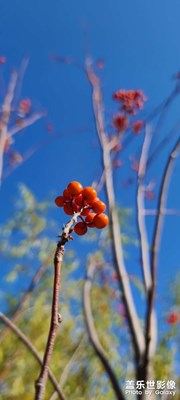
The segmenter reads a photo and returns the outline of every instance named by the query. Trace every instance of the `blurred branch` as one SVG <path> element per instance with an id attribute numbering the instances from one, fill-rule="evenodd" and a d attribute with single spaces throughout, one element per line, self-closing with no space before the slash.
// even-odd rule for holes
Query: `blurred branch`
<path id="1" fill-rule="evenodd" d="M 146 320 L 146 340 L 145 359 L 145 363 L 144 367 L 145 371 L 145 375 L 147 375 L 147 369 L 149 361 L 149 357 L 151 337 L 151 330 L 153 306 L 154 306 L 157 274 L 157 261 L 158 253 L 160 245 L 161 235 L 164 217 L 164 213 L 163 212 L 165 208 L 168 191 L 169 181 L 172 173 L 172 169 L 174 164 L 174 162 L 178 155 L 180 150 L 180 139 L 178 139 L 171 153 L 166 165 L 163 176 L 161 184 L 160 192 L 158 202 L 158 214 L 156 218 L 155 226 L 153 236 L 152 248 L 151 252 L 152 256 L 151 263 L 151 267 L 152 285 L 149 291 L 148 296 L 148 304 Z"/>
<path id="2" fill-rule="evenodd" d="M 179 120 L 176 124 L 165 136 L 156 147 L 152 153 L 149 157 L 147 163 L 147 167 L 149 167 L 153 162 L 153 161 L 157 159 L 157 156 L 159 156 L 159 154 L 170 141 L 172 141 L 172 139 L 180 128 L 180 122 Z"/>
<path id="3" fill-rule="evenodd" d="M 75 350 L 72 356 L 66 365 L 61 375 L 60 381 L 59 382 L 59 386 L 62 388 L 64 385 L 67 379 L 71 368 L 73 364 L 76 359 L 79 352 L 83 345 L 84 345 L 86 337 L 86 334 L 84 334 Z M 57 398 L 57 392 L 55 391 L 52 395 L 49 400 L 56 400 Z"/>
<path id="4" fill-rule="evenodd" d="M 91 290 L 92 283 L 95 270 L 97 268 L 97 264 L 92 257 L 90 262 L 88 266 L 87 275 L 84 286 L 83 296 L 83 300 L 85 320 L 87 327 L 88 333 L 92 344 L 97 355 L 101 361 L 108 376 L 117 399 L 120 400 L 124 400 L 124 396 L 119 384 L 116 376 L 109 362 L 108 357 L 105 352 L 99 340 L 96 329 L 94 323 L 91 307 L 91 302 L 90 298 Z"/>
<path id="5" fill-rule="evenodd" d="M 119 281 L 121 286 L 123 302 L 124 302 L 127 314 L 128 321 L 135 353 L 137 364 L 141 362 L 141 357 L 144 351 L 145 345 L 144 338 L 136 310 L 127 273 L 124 262 L 123 254 L 121 233 L 117 210 L 115 204 L 115 199 L 113 183 L 111 159 L 108 147 L 109 145 L 108 139 L 104 130 L 103 104 L 102 99 L 102 94 L 99 79 L 95 74 L 92 68 L 91 60 L 88 57 L 86 64 L 86 71 L 88 80 L 92 90 L 92 102 L 95 121 L 97 132 L 102 150 L 102 161 L 105 178 L 107 196 L 108 200 L 111 228 L 113 243 L 113 249 Z"/>
<path id="6" fill-rule="evenodd" d="M 149 246 L 143 211 L 145 207 L 144 206 L 144 193 L 145 189 L 143 185 L 143 179 L 145 175 L 149 151 L 152 135 L 149 127 L 146 127 L 145 132 L 145 136 L 142 149 L 139 164 L 138 175 L 137 198 L 137 218 L 138 228 L 140 239 L 140 244 L 142 259 L 142 267 L 145 286 L 146 292 L 147 293 L 151 285 L 150 261 L 149 256 Z"/>
<path id="7" fill-rule="evenodd" d="M 22 120 L 19 126 L 16 126 L 10 129 L 9 132 L 8 131 L 10 137 L 14 136 L 15 134 L 19 132 L 23 129 L 26 128 L 34 123 L 41 118 L 47 114 L 44 112 L 37 112 L 33 114 L 28 118 L 27 118 L 24 120 Z"/>
<path id="8" fill-rule="evenodd" d="M 148 294 L 151 289 L 152 285 L 152 281 L 150 265 L 149 246 L 145 221 L 145 217 L 143 212 L 145 207 L 144 202 L 144 198 L 145 188 L 143 184 L 143 180 L 145 176 L 146 172 L 147 164 L 151 142 L 152 134 L 149 126 L 145 126 L 145 136 L 142 148 L 141 155 L 139 163 L 138 175 L 137 196 L 137 221 L 138 229 L 140 240 L 140 244 L 142 263 L 142 267 L 145 289 L 147 299 L 148 301 Z M 155 311 L 152 308 L 151 321 L 151 329 L 150 333 L 151 339 L 149 350 L 148 362 L 146 368 L 147 377 L 146 375 L 144 380 L 152 378 L 150 375 L 150 359 L 154 354 L 156 349 L 157 341 L 157 323 Z M 144 379 L 144 375 L 145 371 L 142 364 L 137 372 L 137 380 Z M 146 357 L 146 355 L 143 356 Z"/>
<path id="9" fill-rule="evenodd" d="M 15 104 L 19 99 L 21 93 L 22 85 L 24 78 L 25 73 L 29 63 L 29 57 L 25 56 L 22 61 L 18 72 L 18 77 L 17 81 L 16 88 L 14 95 L 13 104 Z"/>
<path id="10" fill-rule="evenodd" d="M 11 75 L 11 77 L 8 89 L 4 101 L 2 108 L 1 122 L 0 133 L 0 185 L 2 181 L 3 163 L 3 157 L 5 144 L 8 136 L 8 125 L 11 112 L 11 104 L 13 100 L 14 94 L 15 89 L 17 81 L 17 72 L 13 71 Z"/>
<path id="11" fill-rule="evenodd" d="M 22 298 L 17 306 L 15 310 L 11 316 L 11 321 L 13 321 L 20 313 L 24 305 L 24 304 L 28 299 L 30 295 L 34 289 L 36 285 L 39 281 L 43 275 L 47 267 L 48 263 L 51 260 L 52 256 L 50 256 L 46 262 L 40 266 L 38 270 L 35 274 L 30 283 L 28 288 L 25 293 L 24 293 Z M 1 331 L 0 336 L 0 342 L 2 341 L 7 329 L 8 329 L 8 326 L 7 326 Z"/>
<path id="12" fill-rule="evenodd" d="M 166 208 L 161 210 L 162 215 L 179 216 L 180 216 L 180 210 L 170 209 L 169 209 Z M 142 210 L 142 213 L 146 216 L 148 216 L 157 215 L 159 211 L 156 209 L 146 209 Z"/>
<path id="13" fill-rule="evenodd" d="M 14 332 L 16 335 L 24 344 L 33 355 L 41 366 L 43 362 L 41 358 L 35 347 L 34 347 L 30 341 L 14 323 L 9 319 L 1 312 L 0 313 L 0 320 L 10 328 L 12 332 Z M 55 378 L 51 371 L 48 371 L 49 379 L 51 382 L 56 392 L 59 396 L 58 397 L 62 400 L 66 400 L 64 395 L 59 387 L 58 383 Z"/>
<path id="14" fill-rule="evenodd" d="M 57 140 L 58 140 L 62 137 L 63 133 L 61 133 L 54 135 L 47 139 L 45 139 L 41 141 L 35 145 L 31 147 L 26 151 L 22 155 L 22 157 L 23 161 L 7 168 L 3 174 L 2 179 L 3 180 L 5 180 L 12 172 L 26 161 L 31 157 L 40 149 L 52 143 Z M 86 128 L 79 128 L 81 129 L 77 129 L 77 131 L 77 132 L 84 133 L 84 132 L 91 131 L 89 128 L 85 129 Z M 65 130 L 65 134 L 74 133 L 76 130 L 71 131 L 71 130 L 66 132 Z"/>

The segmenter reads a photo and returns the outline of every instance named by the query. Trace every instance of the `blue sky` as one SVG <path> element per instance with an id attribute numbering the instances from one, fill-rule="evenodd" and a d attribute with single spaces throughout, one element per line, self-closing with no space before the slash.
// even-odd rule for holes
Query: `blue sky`
<path id="1" fill-rule="evenodd" d="M 62 133 L 61 138 L 40 150 L 30 159 L 16 170 L 3 183 L 0 195 L 1 208 L 3 212 L 0 217 L 3 222 L 11 212 L 12 198 L 16 196 L 18 182 L 24 182 L 41 200 L 53 191 L 58 195 L 69 181 L 76 179 L 87 185 L 99 177 L 101 171 L 100 164 L 100 154 L 95 133 L 91 107 L 89 86 L 82 72 L 74 67 L 52 62 L 51 55 L 72 56 L 77 62 L 84 63 L 85 45 L 83 26 L 87 25 L 89 48 L 94 60 L 103 59 L 106 65 L 101 72 L 107 123 L 117 109 L 112 100 L 112 93 L 119 88 L 141 88 L 149 98 L 145 110 L 150 111 L 170 93 L 174 84 L 172 77 L 180 68 L 180 26 L 179 21 L 180 5 L 178 0 L 153 0 L 149 1 L 139 0 L 101 0 L 97 1 L 39 0 L 26 1 L 20 0 L 1 0 L 0 43 L 0 55 L 7 56 L 7 64 L 1 67 L 0 74 L 4 74 L 6 84 L 12 67 L 18 67 L 24 55 L 29 55 L 30 61 L 24 81 L 21 98 L 29 97 L 36 108 L 41 108 L 48 111 L 47 117 L 18 136 L 16 148 L 23 152 L 27 148 L 48 136 L 45 128 L 47 123 L 53 123 L 55 133 Z M 179 217 L 168 217 L 162 243 L 165 249 L 168 241 L 168 250 L 161 253 L 161 282 L 166 286 L 172 275 L 179 267 L 179 250 L 178 243 Z M 126 207 L 135 206 L 132 201 L 133 189 L 123 191 L 121 183 L 128 175 L 127 168 L 130 168 L 129 153 L 125 154 L 123 161 L 125 165 L 117 175 L 117 193 L 120 197 L 120 203 Z M 170 208 L 178 207 L 180 196 L 178 184 L 179 166 L 178 160 L 170 192 Z M 169 148 L 166 153 L 156 160 L 148 178 L 158 182 Z M 159 137 L 163 137 L 168 129 L 178 120 L 179 110 L 179 99 L 175 104 Z M 128 151 L 132 156 L 136 150 L 133 144 Z M 59 218 L 56 208 L 54 216 Z M 152 218 L 149 231 L 151 234 Z"/>

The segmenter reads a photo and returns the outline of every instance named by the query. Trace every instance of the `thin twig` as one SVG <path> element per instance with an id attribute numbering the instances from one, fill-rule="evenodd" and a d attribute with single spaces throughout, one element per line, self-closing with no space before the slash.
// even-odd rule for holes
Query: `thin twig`
<path id="1" fill-rule="evenodd" d="M 52 137 L 44 139 L 35 145 L 34 145 L 27 150 L 22 154 L 21 153 L 23 161 L 7 168 L 4 172 L 2 178 L 2 180 L 5 180 L 12 172 L 26 161 L 31 157 L 40 149 L 48 145 L 61 138 L 62 138 L 63 134 L 68 135 L 66 134 L 77 133 L 82 133 L 90 131 L 92 131 L 88 128 L 78 128 L 80 129 L 69 130 L 65 131 L 65 132 L 54 135 Z"/>
<path id="2" fill-rule="evenodd" d="M 77 356 L 80 350 L 84 344 L 85 343 L 86 335 L 87 334 L 84 334 L 74 352 L 72 356 L 66 365 L 61 375 L 60 381 L 59 382 L 59 386 L 62 388 L 64 385 L 67 379 L 71 368 L 73 364 L 77 358 Z M 57 398 L 57 392 L 55 391 L 52 395 L 49 400 L 56 400 Z"/>
<path id="3" fill-rule="evenodd" d="M 125 399 L 116 376 L 109 362 L 108 357 L 105 352 L 99 340 L 96 329 L 94 323 L 91 307 L 91 302 L 90 297 L 92 284 L 94 273 L 97 268 L 97 264 L 93 261 L 93 256 L 88 267 L 86 280 L 85 281 L 83 295 L 83 300 L 85 319 L 89 336 L 92 344 L 97 355 L 101 361 L 108 376 L 117 399 L 119 400 L 123 400 Z"/>
<path id="4" fill-rule="evenodd" d="M 41 118 L 47 114 L 44 112 L 37 112 L 33 114 L 30 117 L 23 120 L 22 120 L 20 125 L 18 127 L 18 125 L 10 129 L 9 132 L 8 131 L 10 137 L 14 136 L 17 133 L 31 125 L 37 121 Z"/>
<path id="5" fill-rule="evenodd" d="M 36 272 L 30 283 L 28 288 L 23 295 L 22 298 L 16 307 L 16 308 L 12 315 L 11 316 L 11 321 L 13 321 L 20 313 L 25 303 L 28 299 L 30 295 L 39 281 L 43 275 L 47 267 L 47 263 L 49 262 L 52 257 L 53 256 L 49 257 L 46 263 L 42 264 Z M 5 334 L 7 329 L 8 329 L 8 326 L 7 326 L 1 331 L 0 336 L 0 343 L 3 339 Z"/>
<path id="6" fill-rule="evenodd" d="M 13 100 L 14 94 L 15 89 L 17 81 L 17 72 L 13 70 L 11 77 L 8 89 L 4 101 L 2 108 L 1 122 L 0 137 L 0 184 L 1 186 L 2 179 L 3 165 L 3 161 L 4 149 L 6 141 L 8 137 L 8 125 L 11 112 L 11 105 Z"/>
<path id="7" fill-rule="evenodd" d="M 41 366 L 43 362 L 41 358 L 35 347 L 34 347 L 30 341 L 16 325 L 8 318 L 1 312 L 0 313 L 0 320 L 10 328 L 12 332 L 14 332 L 19 339 L 21 340 L 31 353 L 36 359 Z M 56 392 L 61 400 L 66 400 L 66 399 L 59 386 L 58 383 L 55 378 L 51 371 L 49 370 L 48 372 L 49 378 Z"/>
<path id="8" fill-rule="evenodd" d="M 127 273 L 124 262 L 120 227 L 117 210 L 115 206 L 115 199 L 113 183 L 112 170 L 110 155 L 108 148 L 109 143 L 104 128 L 103 106 L 101 90 L 99 80 L 92 69 L 91 60 L 88 58 L 86 65 L 87 77 L 92 89 L 92 99 L 94 115 L 97 132 L 102 150 L 102 160 L 105 177 L 106 189 L 108 201 L 112 235 L 113 241 L 113 248 L 118 276 L 121 287 L 123 300 L 126 308 L 129 325 L 137 363 L 141 363 L 141 358 L 144 352 L 145 344 L 144 338 L 136 310 Z"/>
<path id="9" fill-rule="evenodd" d="M 153 240 L 151 253 L 152 255 L 151 264 L 151 268 L 152 286 L 149 292 L 148 297 L 148 304 L 146 320 L 146 339 L 145 362 L 144 366 L 145 370 L 145 376 L 148 373 L 146 372 L 149 361 L 149 351 L 151 339 L 151 332 L 152 314 L 155 300 L 155 296 L 157 273 L 157 269 L 158 255 L 160 244 L 162 229 L 164 218 L 164 214 L 163 212 L 165 208 L 168 191 L 169 181 L 172 173 L 172 169 L 174 164 L 174 162 L 178 155 L 180 150 L 180 139 L 178 139 L 172 151 L 165 167 L 161 185 L 159 197 L 158 202 L 158 214 L 156 218 L 155 226 L 153 236 Z"/>

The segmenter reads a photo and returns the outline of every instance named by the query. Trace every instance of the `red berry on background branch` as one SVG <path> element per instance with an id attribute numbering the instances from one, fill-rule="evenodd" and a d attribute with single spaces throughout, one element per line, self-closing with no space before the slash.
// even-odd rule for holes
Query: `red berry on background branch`
<path id="1" fill-rule="evenodd" d="M 133 132 L 136 134 L 138 134 L 142 131 L 143 125 L 144 124 L 142 120 L 137 120 L 137 121 L 133 123 L 132 128 Z"/>
<path id="2" fill-rule="evenodd" d="M 167 323 L 170 324 L 175 324 L 179 322 L 180 320 L 180 318 L 178 312 L 174 311 L 173 311 L 171 312 L 170 312 L 167 318 Z"/>

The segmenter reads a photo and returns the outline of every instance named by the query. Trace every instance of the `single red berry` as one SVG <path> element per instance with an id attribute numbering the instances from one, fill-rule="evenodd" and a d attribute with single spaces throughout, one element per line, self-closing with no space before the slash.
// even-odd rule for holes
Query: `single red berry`
<path id="1" fill-rule="evenodd" d="M 83 205 L 84 199 L 82 194 L 78 194 L 80 195 L 76 196 L 74 200 L 76 204 L 80 206 L 81 208 Z"/>
<path id="2" fill-rule="evenodd" d="M 170 312 L 172 313 L 169 313 L 167 320 L 167 323 L 170 324 L 174 324 L 178 322 L 180 320 L 179 317 L 178 313 L 174 311 Z"/>
<path id="3" fill-rule="evenodd" d="M 97 193 L 95 189 L 92 187 L 85 187 L 82 192 L 83 197 L 87 202 L 91 202 L 93 200 L 97 197 Z"/>
<path id="4" fill-rule="evenodd" d="M 55 203 L 58 207 L 63 207 L 65 202 L 64 196 L 58 196 L 57 198 L 56 196 Z"/>
<path id="5" fill-rule="evenodd" d="M 135 134 L 139 134 L 141 131 L 143 127 L 143 123 L 144 124 L 142 120 L 138 120 L 134 122 L 132 126 L 132 129 Z"/>
<path id="6" fill-rule="evenodd" d="M 103 213 L 105 211 L 106 207 L 105 203 L 100 200 L 99 198 L 95 198 L 95 199 L 91 205 L 92 210 L 96 213 Z"/>
<path id="7" fill-rule="evenodd" d="M 71 198 L 72 197 L 67 188 L 63 191 L 63 196 L 65 200 L 70 200 Z"/>
<path id="8" fill-rule="evenodd" d="M 86 216 L 85 221 L 87 223 L 88 227 L 95 227 L 94 221 L 94 217 L 97 215 L 94 213 L 90 213 Z"/>
<path id="9" fill-rule="evenodd" d="M 82 216 L 86 216 L 90 213 L 90 209 L 89 208 L 85 208 L 87 209 L 84 209 L 81 213 Z"/>
<path id="10" fill-rule="evenodd" d="M 73 205 L 72 207 L 71 203 L 65 203 L 64 206 L 64 212 L 68 215 L 73 215 L 74 214 Z"/>
<path id="11" fill-rule="evenodd" d="M 74 230 L 76 234 L 80 235 L 80 236 L 85 234 L 87 231 L 87 227 L 85 223 L 83 222 L 79 222 L 74 226 Z"/>
<path id="12" fill-rule="evenodd" d="M 102 213 L 100 214 L 96 214 L 93 220 L 94 223 L 96 228 L 101 229 L 107 226 L 109 222 L 109 219 L 107 215 Z"/>
<path id="13" fill-rule="evenodd" d="M 69 192 L 72 196 L 78 196 L 81 192 L 83 189 L 82 185 L 80 185 L 82 184 L 76 181 L 73 181 L 69 183 L 67 188 Z"/>

